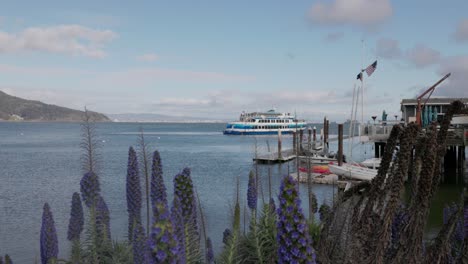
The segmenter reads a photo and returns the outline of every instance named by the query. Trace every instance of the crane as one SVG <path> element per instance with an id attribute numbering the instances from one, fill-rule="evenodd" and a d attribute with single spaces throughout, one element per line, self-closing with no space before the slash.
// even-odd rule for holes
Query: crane
<path id="1" fill-rule="evenodd" d="M 421 126 L 422 128 L 422 120 L 421 115 L 422 111 L 422 107 L 425 106 L 432 94 L 436 87 L 451 75 L 451 73 L 449 73 L 447 74 L 437 82 L 429 88 L 419 96 L 417 98 L 416 118 L 416 122 L 420 128 Z M 424 104 L 422 106 L 421 102 L 424 96 L 428 94 L 429 92 L 429 94 L 425 101 L 424 100 Z"/>

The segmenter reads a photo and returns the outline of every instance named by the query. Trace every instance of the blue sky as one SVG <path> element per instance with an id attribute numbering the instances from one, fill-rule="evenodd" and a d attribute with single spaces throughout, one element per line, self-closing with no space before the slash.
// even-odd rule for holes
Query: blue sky
<path id="1" fill-rule="evenodd" d="M 365 116 L 378 115 L 384 110 L 391 114 L 399 114 L 400 99 L 414 97 L 419 91 L 435 82 L 450 70 L 453 76 L 437 90 L 438 96 L 468 97 L 468 2 L 463 0 L 392 1 L 388 0 L 311 0 L 307 1 L 120 1 L 35 1 L 12 1 L 2 4 L 0 15 L 0 90 L 18 96 L 79 109 L 85 107 L 105 113 L 151 113 L 235 119 L 241 111 L 265 110 L 273 107 L 280 111 L 294 112 L 311 121 L 320 120 L 326 115 L 333 120 L 342 121 L 349 117 L 353 85 L 360 68 L 378 60 L 378 68 L 372 76 L 365 79 Z"/>

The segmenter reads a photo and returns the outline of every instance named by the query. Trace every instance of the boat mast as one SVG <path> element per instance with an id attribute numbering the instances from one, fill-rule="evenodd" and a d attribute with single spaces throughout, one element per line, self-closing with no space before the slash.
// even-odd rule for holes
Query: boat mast
<path id="1" fill-rule="evenodd" d="M 352 151 L 351 152 L 352 145 L 351 140 L 354 135 L 353 122 L 354 124 L 354 106 L 356 90 L 356 84 L 354 84 L 353 91 L 352 107 L 351 112 L 349 128 L 348 139 L 348 154 L 351 159 L 351 155 Z"/>
<path id="2" fill-rule="evenodd" d="M 362 133 L 361 132 L 361 128 L 364 124 L 364 117 L 363 119 L 364 111 L 364 73 L 363 75 L 364 67 L 364 51 L 365 53 L 364 44 L 364 39 L 362 39 L 362 49 L 361 68 L 361 109 L 361 123 L 359 127 L 359 132 L 360 142 L 362 142 L 362 138 L 361 137 Z"/>

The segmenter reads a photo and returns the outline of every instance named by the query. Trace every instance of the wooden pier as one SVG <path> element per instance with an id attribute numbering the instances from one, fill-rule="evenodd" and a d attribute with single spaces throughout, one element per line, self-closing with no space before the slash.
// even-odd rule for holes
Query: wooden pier
<path id="1" fill-rule="evenodd" d="M 272 152 L 264 154 L 259 155 L 253 159 L 255 162 L 260 163 L 266 163 L 270 164 L 277 163 L 281 163 L 290 161 L 296 158 L 295 150 L 291 149 L 287 149 L 289 150 L 282 150 L 281 153 L 276 152 Z"/>

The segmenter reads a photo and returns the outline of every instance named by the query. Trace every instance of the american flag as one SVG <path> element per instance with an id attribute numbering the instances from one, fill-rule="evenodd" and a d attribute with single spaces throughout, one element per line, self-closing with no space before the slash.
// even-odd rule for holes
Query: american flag
<path id="1" fill-rule="evenodd" d="M 368 66 L 365 70 L 368 76 L 371 76 L 372 74 L 375 70 L 377 66 L 377 61 L 375 61 L 375 62 Z"/>

